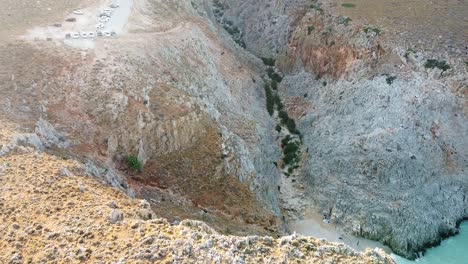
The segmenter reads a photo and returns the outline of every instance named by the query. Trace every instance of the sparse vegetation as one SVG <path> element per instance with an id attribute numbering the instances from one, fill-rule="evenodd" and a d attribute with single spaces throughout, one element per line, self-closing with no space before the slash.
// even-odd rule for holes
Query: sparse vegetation
<path id="1" fill-rule="evenodd" d="M 310 35 L 315 28 L 313 27 L 315 26 L 308 26 L 308 35 Z"/>
<path id="2" fill-rule="evenodd" d="M 343 2 L 342 7 L 349 8 L 354 8 L 356 5 L 352 3 L 344 3 Z"/>
<path id="3" fill-rule="evenodd" d="M 278 85 L 277 81 L 273 80 L 271 82 L 271 87 L 273 90 L 277 90 Z"/>
<path id="4" fill-rule="evenodd" d="M 225 8 L 223 4 L 218 0 L 213 0 L 213 12 L 216 19 L 231 36 L 235 43 L 239 45 L 240 47 L 245 48 L 246 48 L 246 44 L 243 38 L 243 34 L 239 29 L 237 26 L 235 26 L 233 22 L 224 17 Z"/>
<path id="5" fill-rule="evenodd" d="M 413 53 L 413 54 L 417 52 L 411 48 L 410 48 L 405 52 L 404 56 L 407 60 L 409 58 L 409 54 Z"/>
<path id="6" fill-rule="evenodd" d="M 264 86 L 266 97 L 266 107 L 268 112 L 271 116 L 275 116 L 275 111 L 277 111 L 278 115 L 277 123 L 274 130 L 286 136 L 281 141 L 281 146 L 283 151 L 283 155 L 281 169 L 283 169 L 283 173 L 288 177 L 299 167 L 298 164 L 300 160 L 302 139 L 300 132 L 298 129 L 294 119 L 289 116 L 285 109 L 277 90 L 278 83 L 282 82 L 282 78 L 279 72 L 272 66 L 269 66 L 266 71 L 268 78 L 265 82 Z M 262 61 L 267 65 L 274 64 L 275 59 L 270 59 L 262 58 Z M 307 97 L 306 93 L 303 97 Z"/>
<path id="7" fill-rule="evenodd" d="M 388 76 L 387 74 L 386 82 L 388 85 L 392 85 L 394 81 L 394 79 L 395 81 L 397 77 L 395 76 Z"/>
<path id="8" fill-rule="evenodd" d="M 377 35 L 379 35 L 383 32 L 378 28 L 374 27 L 367 27 L 363 29 L 363 30 L 366 34 L 374 32 L 372 33 L 375 33 Z"/>
<path id="9" fill-rule="evenodd" d="M 435 59 L 428 59 L 424 65 L 425 68 L 429 68 L 433 69 L 436 68 L 440 69 L 444 72 L 450 69 L 451 68 L 444 59 L 440 61 Z"/>
<path id="10" fill-rule="evenodd" d="M 311 4 L 311 9 L 315 9 L 317 11 L 321 13 L 323 13 L 324 10 L 322 9 L 320 3 L 316 3 L 318 4 Z"/>
<path id="11" fill-rule="evenodd" d="M 275 67 L 276 60 L 272 58 L 264 58 L 262 57 L 261 59 L 265 65 L 273 67 L 274 65 Z"/>
<path id="12" fill-rule="evenodd" d="M 268 67 L 267 69 L 267 73 L 270 79 L 273 79 L 271 80 L 278 82 L 276 83 L 281 83 L 282 81 L 282 77 L 277 73 L 273 67 Z"/>
<path id="13" fill-rule="evenodd" d="M 339 24 L 349 25 L 347 24 L 353 20 L 349 17 L 346 17 L 340 16 L 340 19 Z"/>
<path id="14" fill-rule="evenodd" d="M 266 106 L 267 110 L 270 115 L 273 115 L 274 111 L 274 105 L 275 105 L 272 91 L 269 84 L 267 83 L 265 83 L 264 90 L 265 88 L 266 100 Z"/>
<path id="15" fill-rule="evenodd" d="M 143 168 L 142 164 L 136 156 L 128 156 L 126 160 L 127 164 L 128 167 L 132 170 L 137 172 L 141 172 Z"/>

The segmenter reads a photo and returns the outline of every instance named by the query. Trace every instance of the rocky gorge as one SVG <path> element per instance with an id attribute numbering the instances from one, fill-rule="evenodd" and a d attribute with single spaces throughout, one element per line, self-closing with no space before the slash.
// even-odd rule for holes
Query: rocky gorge
<path id="1" fill-rule="evenodd" d="M 22 20 L 3 36 L 0 47 L 0 113 L 3 129 L 0 148 L 0 171 L 7 183 L 0 193 L 2 205 L 13 208 L 13 197 L 23 196 L 15 187 L 21 170 L 28 169 L 29 192 L 48 196 L 50 186 L 40 191 L 48 176 L 57 174 L 86 176 L 77 190 L 73 189 L 74 178 L 50 178 L 80 193 L 95 189 L 104 194 L 93 196 L 93 205 L 70 201 L 83 211 L 90 206 L 99 213 L 88 216 L 94 220 L 110 213 L 108 221 L 93 227 L 96 232 L 110 237 L 128 233 L 130 247 L 126 252 L 119 239 L 112 246 L 125 254 L 93 254 L 100 246 L 70 231 L 63 235 L 83 246 L 77 249 L 61 247 L 53 259 L 35 253 L 34 247 L 55 248 L 41 236 L 58 227 L 52 225 L 31 244 L 24 243 L 24 234 L 8 233 L 11 242 L 22 237 L 15 249 L 0 243 L 0 249 L 11 263 L 21 263 L 26 254 L 34 261 L 51 262 L 66 258 L 77 262 L 125 260 L 129 263 L 171 261 L 176 263 L 201 262 L 207 258 L 218 263 L 252 263 L 267 259 L 270 263 L 314 261 L 318 263 L 392 263 L 382 251 L 356 253 L 347 247 L 330 244 L 329 255 L 317 251 L 319 240 L 288 238 L 249 238 L 247 243 L 241 238 L 220 235 L 254 235 L 278 237 L 289 233 L 289 222 L 306 217 L 307 210 L 318 213 L 350 234 L 380 241 L 402 256 L 412 258 L 427 247 L 456 232 L 459 221 L 467 217 L 467 134 L 468 130 L 466 97 L 468 80 L 466 62 L 460 57 L 436 58 L 434 54 L 407 49 L 387 41 L 379 29 L 330 12 L 320 2 L 300 0 L 213 0 L 135 0 L 124 32 L 115 39 L 97 39 L 90 48 L 78 49 L 59 39 L 28 39 Z M 1 228 L 3 238 L 11 226 L 34 225 L 31 219 L 22 219 L 22 211 L 2 210 L 1 219 L 17 219 Z M 150 238 L 140 241 L 134 230 L 135 221 L 151 233 Z M 35 180 L 29 169 L 56 164 Z M 131 251 L 134 243 L 143 244 L 148 253 Z M 95 206 L 115 199 L 126 206 Z M 76 7 L 71 4 L 59 10 L 65 14 Z M 36 22 L 38 27 L 46 27 L 55 21 Z M 139 209 L 132 198 L 145 199 Z M 67 228 L 76 227 L 73 219 L 68 219 Z M 184 237 L 193 237 L 186 246 L 182 247 Z M 43 200 L 56 202 L 57 198 L 44 196 Z M 209 225 L 189 221 L 184 219 L 202 220 Z M 152 220 L 154 214 L 169 220 Z M 150 245 L 165 246 L 161 252 Z M 198 237 L 211 246 L 196 242 Z M 91 8 L 99 2 L 87 1 Z M 47 211 L 42 219 L 53 217 Z M 74 161 L 73 166 L 59 159 Z M 158 236 L 152 232 L 165 229 Z"/>

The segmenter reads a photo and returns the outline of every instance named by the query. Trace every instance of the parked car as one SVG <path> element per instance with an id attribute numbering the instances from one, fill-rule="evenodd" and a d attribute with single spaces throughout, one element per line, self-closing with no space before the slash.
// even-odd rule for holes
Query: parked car
<path id="1" fill-rule="evenodd" d="M 75 10 L 77 11 L 73 11 L 73 14 L 78 15 L 83 15 L 84 13 L 84 12 L 80 10 Z"/>
<path id="2" fill-rule="evenodd" d="M 103 35 L 102 31 L 97 31 L 97 35 L 98 37 L 102 37 Z"/>
<path id="3" fill-rule="evenodd" d="M 65 36 L 66 39 L 70 39 L 71 38 L 71 34 L 70 33 L 66 33 Z"/>
<path id="4" fill-rule="evenodd" d="M 106 26 L 102 23 L 100 23 L 96 25 L 96 27 L 97 29 L 101 29 L 105 27 Z"/>
<path id="5" fill-rule="evenodd" d="M 103 32 L 103 33 L 105 37 L 110 37 L 111 35 L 111 33 L 107 31 Z"/>
<path id="6" fill-rule="evenodd" d="M 72 38 L 76 39 L 80 37 L 80 34 L 78 33 L 73 33 L 72 36 Z"/>
<path id="7" fill-rule="evenodd" d="M 83 38 L 88 38 L 88 33 L 86 32 L 81 32 L 80 36 Z"/>
<path id="8" fill-rule="evenodd" d="M 92 38 L 96 37 L 96 33 L 94 32 L 89 32 L 88 35 L 89 38 Z"/>
<path id="9" fill-rule="evenodd" d="M 109 6 L 112 8 L 118 8 L 120 5 L 117 3 L 113 3 Z"/>

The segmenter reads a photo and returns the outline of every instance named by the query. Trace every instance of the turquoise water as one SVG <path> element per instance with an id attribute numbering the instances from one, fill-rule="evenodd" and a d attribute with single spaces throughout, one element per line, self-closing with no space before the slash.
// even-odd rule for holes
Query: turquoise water
<path id="1" fill-rule="evenodd" d="M 434 248 L 428 249 L 425 256 L 415 261 L 411 261 L 397 256 L 393 256 L 397 264 L 463 264 L 468 263 L 468 222 L 466 221 L 461 224 L 459 234 L 446 240 L 442 241 L 441 245 Z"/>

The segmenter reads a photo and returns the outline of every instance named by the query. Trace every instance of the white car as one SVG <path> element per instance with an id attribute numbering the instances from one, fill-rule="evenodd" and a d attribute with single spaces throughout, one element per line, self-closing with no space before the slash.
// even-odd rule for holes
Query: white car
<path id="1" fill-rule="evenodd" d="M 102 23 L 100 23 L 96 25 L 96 27 L 97 29 L 101 29 L 105 27 L 106 26 Z"/>
<path id="2" fill-rule="evenodd" d="M 103 33 L 105 37 L 110 37 L 111 35 L 111 33 L 107 31 L 103 32 Z"/>
<path id="3" fill-rule="evenodd" d="M 80 34 L 78 33 L 73 33 L 72 36 L 72 38 L 76 39 L 80 37 Z"/>
<path id="4" fill-rule="evenodd" d="M 99 21 L 102 22 L 107 22 L 111 19 L 110 18 L 106 16 L 103 16 L 99 18 Z"/>
<path id="5" fill-rule="evenodd" d="M 113 3 L 109 6 L 112 8 L 118 8 L 120 5 L 117 3 Z"/>
<path id="6" fill-rule="evenodd" d="M 78 15 L 83 15 L 84 13 L 84 12 L 80 10 L 77 10 L 73 12 L 73 14 Z"/>
<path id="7" fill-rule="evenodd" d="M 96 33 L 94 32 L 89 32 L 88 35 L 89 38 L 95 38 L 96 37 Z"/>
<path id="8" fill-rule="evenodd" d="M 82 38 L 88 38 L 88 33 L 86 32 L 81 32 L 81 34 L 80 34 Z"/>

